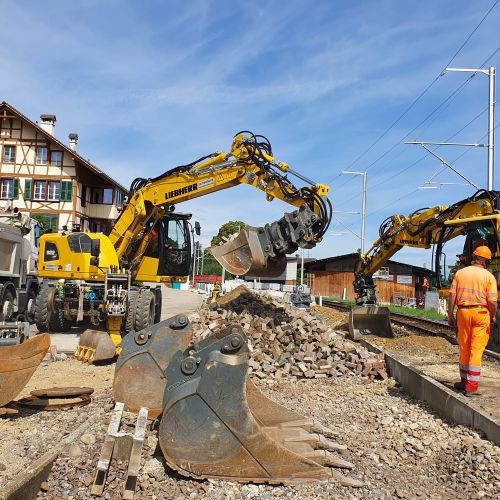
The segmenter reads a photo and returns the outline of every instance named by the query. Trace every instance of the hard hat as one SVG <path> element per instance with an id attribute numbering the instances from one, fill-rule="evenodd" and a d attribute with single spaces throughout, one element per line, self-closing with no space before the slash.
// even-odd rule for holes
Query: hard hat
<path id="1" fill-rule="evenodd" d="M 474 255 L 490 260 L 492 259 L 492 255 L 490 250 L 487 246 L 483 245 L 479 246 L 474 250 L 473 255 Z"/>

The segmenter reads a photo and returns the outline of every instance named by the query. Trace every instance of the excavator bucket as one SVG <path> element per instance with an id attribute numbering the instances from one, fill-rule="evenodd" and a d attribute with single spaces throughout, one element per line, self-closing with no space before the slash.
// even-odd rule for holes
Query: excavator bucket
<path id="1" fill-rule="evenodd" d="M 217 261 L 229 272 L 238 276 L 248 275 L 252 276 L 269 277 L 278 277 L 283 273 L 286 267 L 286 255 L 282 254 L 276 257 L 269 256 L 266 250 L 267 241 L 261 236 L 264 234 L 264 228 L 259 228 L 248 226 L 242 228 L 236 237 L 218 246 L 210 247 L 209 250 Z"/>
<path id="2" fill-rule="evenodd" d="M 372 335 L 386 337 L 394 337 L 394 333 L 390 321 L 390 312 L 388 308 L 374 305 L 358 306 L 351 309 L 349 316 L 349 333 L 351 338 L 355 340 L 361 339 L 363 335 Z"/>
<path id="3" fill-rule="evenodd" d="M 7 345 L 0 345 L 0 407 L 10 402 L 22 391 L 45 356 L 50 346 L 50 335 L 45 333 L 33 337 L 19 344 Z"/>
<path id="4" fill-rule="evenodd" d="M 108 361 L 113 360 L 117 354 L 116 347 L 110 337 L 106 332 L 91 329 L 87 329 L 81 334 L 80 339 L 75 352 L 75 358 L 81 361 L 91 364 L 95 362 Z"/>
<path id="5" fill-rule="evenodd" d="M 247 339 L 240 326 L 235 325 L 196 344 L 191 343 L 191 328 L 185 315 L 180 315 L 124 338 L 121 353 L 115 370 L 114 391 L 115 400 L 124 402 L 129 411 L 137 411 L 142 405 L 152 409 L 154 416 L 161 416 L 159 431 L 159 443 L 168 465 L 182 475 L 197 478 L 214 478 L 245 482 L 289 483 L 325 480 L 337 481 L 346 486 L 363 486 L 358 482 L 329 467 L 350 469 L 354 466 L 335 453 L 346 448 L 326 438 L 334 434 L 321 425 L 275 403 L 263 395 L 247 377 L 249 352 Z"/>

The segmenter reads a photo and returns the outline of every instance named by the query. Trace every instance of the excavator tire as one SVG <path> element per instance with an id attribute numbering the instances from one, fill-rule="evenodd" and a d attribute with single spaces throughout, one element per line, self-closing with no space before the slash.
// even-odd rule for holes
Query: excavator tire
<path id="1" fill-rule="evenodd" d="M 191 343 L 191 328 L 185 315 L 179 315 L 124 338 L 122 352 L 116 365 L 114 383 L 114 399 L 125 403 L 128 410 L 137 411 L 144 406 L 154 410 L 150 418 L 161 416 L 159 431 L 159 443 L 168 465 L 183 475 L 196 478 L 213 478 L 244 482 L 264 482 L 276 484 L 316 481 L 331 481 L 358 488 L 362 483 L 329 468 L 351 469 L 353 465 L 334 453 L 346 448 L 326 438 L 333 435 L 331 431 L 273 402 L 263 395 L 247 377 L 249 354 L 248 341 L 239 325 L 232 325 L 223 331 L 196 344 Z"/>
<path id="2" fill-rule="evenodd" d="M 139 290 L 135 289 L 131 289 L 128 294 L 128 302 L 127 311 L 124 322 L 125 328 L 125 333 L 135 330 L 135 324 L 137 303 L 137 299 L 139 294 Z"/>
<path id="3" fill-rule="evenodd" d="M 42 333 L 48 332 L 50 328 L 50 318 L 51 312 L 48 310 L 54 308 L 49 303 L 49 301 L 53 300 L 53 292 L 47 283 L 43 283 L 40 287 L 40 291 L 36 299 L 35 306 L 35 315 L 34 313 L 35 324 L 39 332 Z"/>
<path id="4" fill-rule="evenodd" d="M 4 346 L 0 346 L 0 407 L 10 402 L 22 391 L 43 359 L 50 346 L 50 335 L 46 334 L 37 335 L 20 344 Z"/>
<path id="5" fill-rule="evenodd" d="M 137 299 L 137 303 L 135 313 L 135 330 L 138 331 L 149 327 L 149 326 L 154 324 L 155 316 L 155 296 L 153 292 L 149 289 L 142 288 L 139 292 Z"/>

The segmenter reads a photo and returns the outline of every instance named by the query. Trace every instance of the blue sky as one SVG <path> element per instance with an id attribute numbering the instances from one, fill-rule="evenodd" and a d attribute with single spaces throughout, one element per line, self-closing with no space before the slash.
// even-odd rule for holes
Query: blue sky
<path id="1" fill-rule="evenodd" d="M 64 141 L 73 130 L 79 134 L 79 152 L 127 186 L 135 176 L 152 176 L 216 150 L 228 150 L 233 134 L 244 128 L 269 137 L 276 157 L 316 181 L 330 184 L 332 204 L 337 211 L 359 211 L 361 202 L 361 178 L 339 174 L 343 170 L 368 170 L 368 183 L 366 248 L 376 238 L 379 224 L 392 213 L 407 214 L 420 207 L 451 203 L 472 194 L 470 186 L 456 185 L 435 189 L 416 189 L 440 170 L 440 163 L 416 145 L 403 145 L 400 140 L 421 123 L 406 139 L 439 141 L 486 142 L 488 81 L 485 75 L 447 73 L 438 79 L 413 108 L 367 152 L 363 154 L 438 75 L 495 2 L 491 0 L 418 2 L 414 1 L 232 1 L 118 1 L 108 0 L 25 2 L 0 0 L 3 21 L 0 33 L 0 97 L 34 120 L 42 113 L 57 114 L 56 135 Z M 238 219 L 257 226 L 279 218 L 288 207 L 280 202 L 266 203 L 261 192 L 242 186 L 178 206 L 179 210 L 192 212 L 203 228 L 202 243 L 207 244 L 223 222 Z M 493 54 L 487 65 L 498 66 L 500 4 L 495 7 L 453 61 L 452 67 L 479 67 Z M 358 248 L 359 215 L 337 214 L 329 234 L 310 256 L 323 257 L 349 252 Z M 480 186 L 486 186 L 486 148 L 470 149 L 446 146 L 435 151 Z M 430 261 L 430 252 L 401 250 L 396 259 L 421 265 Z M 435 179 L 441 182 L 463 182 L 456 175 L 444 170 Z M 461 90 L 440 107 L 461 86 Z"/>

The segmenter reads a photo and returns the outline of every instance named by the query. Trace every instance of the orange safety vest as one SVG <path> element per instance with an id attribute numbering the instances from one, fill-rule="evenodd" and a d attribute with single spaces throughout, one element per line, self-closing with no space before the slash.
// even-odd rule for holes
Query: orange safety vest
<path id="1" fill-rule="evenodd" d="M 449 294 L 456 295 L 456 306 L 469 306 L 473 305 L 486 306 L 488 302 L 496 302 L 497 298 L 497 284 L 495 279 L 491 272 L 485 269 L 475 266 L 469 266 L 457 271 L 454 277 Z"/>

